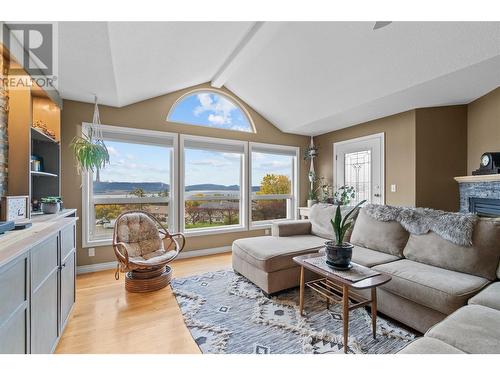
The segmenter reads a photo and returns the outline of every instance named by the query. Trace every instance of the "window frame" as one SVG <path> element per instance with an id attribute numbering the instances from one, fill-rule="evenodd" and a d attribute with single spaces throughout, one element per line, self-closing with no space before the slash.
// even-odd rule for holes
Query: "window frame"
<path id="1" fill-rule="evenodd" d="M 247 208 L 248 192 L 247 188 L 248 170 L 248 142 L 244 141 L 220 138 L 180 134 L 179 145 L 179 188 L 178 186 L 179 217 L 178 221 L 180 230 L 186 237 L 191 237 L 222 233 L 240 232 L 248 230 L 248 217 Z M 185 146 L 186 140 L 201 141 L 209 143 L 227 145 L 242 145 L 243 151 L 241 160 L 240 181 L 240 224 L 198 229 L 194 230 L 185 228 L 185 171 Z"/>
<path id="2" fill-rule="evenodd" d="M 172 142 L 170 160 L 170 195 L 168 199 L 169 215 L 169 229 L 173 232 L 177 231 L 178 225 L 178 188 L 179 184 L 177 183 L 179 174 L 177 158 L 178 142 L 178 134 L 174 133 L 159 131 L 107 125 L 101 125 L 103 132 L 112 133 L 117 133 L 123 136 L 129 135 L 135 138 L 138 136 L 148 136 L 160 139 L 167 139 Z M 82 170 L 82 248 L 105 246 L 112 244 L 112 238 L 100 239 L 92 239 L 90 232 L 91 224 L 91 220 L 94 216 L 94 209 L 95 199 L 93 195 L 93 173 Z M 109 200 L 116 201 L 119 203 L 133 203 L 141 198 L 114 198 Z M 91 124 L 83 121 L 81 130 L 84 135 L 88 134 L 88 130 Z M 153 201 L 157 197 L 151 197 Z M 144 142 L 145 146 L 149 143 Z M 157 145 L 161 145 L 160 141 Z"/>
<path id="3" fill-rule="evenodd" d="M 244 105 L 236 98 L 230 94 L 218 89 L 210 88 L 199 88 L 197 89 L 191 90 L 181 95 L 174 103 L 170 108 L 166 117 L 166 121 L 168 122 L 185 125 L 194 126 L 211 129 L 224 130 L 240 133 L 247 134 L 256 134 L 256 128 L 252 118 L 250 114 Z M 180 104 L 183 100 L 192 95 L 199 93 L 205 93 L 203 92 L 216 94 L 223 97 L 231 102 L 237 106 L 243 113 L 250 125 L 250 131 L 245 131 L 234 129 L 217 127 L 213 126 L 203 125 L 180 121 L 175 121 L 171 120 L 171 115 L 175 110 L 178 104 Z"/>
<path id="4" fill-rule="evenodd" d="M 249 230 L 262 229 L 270 228 L 272 226 L 272 222 L 291 220 L 296 220 L 298 216 L 298 206 L 300 198 L 300 168 L 299 164 L 300 152 L 300 147 L 295 146 L 271 144 L 254 142 L 249 142 L 248 157 L 248 190 L 249 194 L 247 207 L 248 215 Z M 254 194 L 252 190 L 252 179 L 253 175 L 252 154 L 254 152 L 254 148 L 261 148 L 280 151 L 293 151 L 295 154 L 292 169 L 292 191 L 290 195 L 284 195 L 280 194 L 276 195 L 261 195 L 258 199 L 276 199 L 284 198 L 291 199 L 290 208 L 286 210 L 290 212 L 290 218 L 287 213 L 287 218 L 256 221 L 252 221 L 252 202 L 254 199 Z"/>

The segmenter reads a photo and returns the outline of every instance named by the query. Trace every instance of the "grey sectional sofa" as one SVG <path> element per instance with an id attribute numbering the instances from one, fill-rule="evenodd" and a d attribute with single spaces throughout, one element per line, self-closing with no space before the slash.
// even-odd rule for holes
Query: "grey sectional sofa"
<path id="1" fill-rule="evenodd" d="M 477 310 L 498 308 L 500 291 L 498 280 L 500 276 L 500 220 L 483 218 L 478 221 L 473 231 L 472 246 L 462 247 L 443 239 L 433 232 L 422 235 L 410 234 L 396 221 L 384 222 L 375 220 L 361 208 L 349 240 L 354 244 L 353 261 L 392 276 L 392 280 L 378 289 L 378 307 L 379 311 L 423 333 L 447 317 L 443 324 L 455 324 Z M 292 261 L 293 256 L 319 251 L 325 240 L 333 238 L 333 233 L 329 227 L 329 219 L 333 216 L 334 206 L 316 205 L 311 208 L 310 220 L 304 221 L 280 222 L 273 224 L 272 236 L 257 237 L 237 240 L 233 244 L 233 268 L 260 287 L 265 293 L 275 293 L 298 285 L 299 269 Z M 438 343 L 438 325 L 426 339 L 430 347 L 449 348 L 450 344 L 445 341 Z M 464 312 L 455 311 L 468 304 Z M 423 345 L 419 339 L 415 345 Z"/>

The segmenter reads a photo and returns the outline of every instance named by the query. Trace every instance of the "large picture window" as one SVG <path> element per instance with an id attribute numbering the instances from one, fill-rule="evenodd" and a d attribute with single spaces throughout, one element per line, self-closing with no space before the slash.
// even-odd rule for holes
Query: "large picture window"
<path id="1" fill-rule="evenodd" d="M 87 202 L 84 206 L 88 211 L 84 216 L 86 220 L 85 239 L 88 245 L 109 243 L 112 237 L 115 220 L 120 213 L 130 210 L 143 210 L 151 213 L 163 224 L 171 229 L 175 228 L 175 221 L 174 208 L 175 204 L 174 173 L 174 149 L 176 141 L 176 136 L 167 133 L 103 126 L 103 134 L 110 156 L 110 163 L 104 168 L 96 173 L 88 173 L 84 177 L 87 181 L 84 195 Z"/>
<path id="2" fill-rule="evenodd" d="M 183 179 L 183 184 L 180 189 L 183 195 L 181 218 L 184 231 L 188 233 L 201 233 L 214 230 L 222 231 L 239 230 L 246 227 L 245 212 L 246 193 L 245 184 L 246 142 L 201 137 L 181 136 L 182 152 L 181 167 Z"/>
<path id="3" fill-rule="evenodd" d="M 250 213 L 252 226 L 264 225 L 276 220 L 285 219 L 292 219 L 296 218 L 298 188 L 297 183 L 297 162 L 299 151 L 297 147 L 250 143 L 250 154 L 251 166 L 250 170 L 251 190 Z"/>

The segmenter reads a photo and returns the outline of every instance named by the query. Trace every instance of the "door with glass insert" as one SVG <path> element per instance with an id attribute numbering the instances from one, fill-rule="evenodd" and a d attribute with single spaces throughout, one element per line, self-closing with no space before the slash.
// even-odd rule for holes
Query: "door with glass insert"
<path id="1" fill-rule="evenodd" d="M 334 143 L 334 169 L 333 173 L 334 179 L 334 188 L 337 189 L 344 185 L 355 187 L 356 197 L 351 203 L 352 205 L 364 200 L 370 203 L 384 204 L 384 168 L 383 164 L 384 156 L 384 133 L 375 135 Z"/>

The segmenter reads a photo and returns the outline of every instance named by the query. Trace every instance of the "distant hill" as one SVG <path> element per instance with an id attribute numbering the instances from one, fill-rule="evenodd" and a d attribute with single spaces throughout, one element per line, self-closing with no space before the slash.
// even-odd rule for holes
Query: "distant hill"
<path id="1" fill-rule="evenodd" d="M 147 193 L 157 193 L 165 191 L 170 191 L 170 187 L 169 184 L 158 182 L 94 182 L 94 194 L 125 194 L 137 189 L 142 189 Z M 233 185 L 203 184 L 197 184 L 195 185 L 190 185 L 186 186 L 186 191 L 237 191 L 240 189 L 238 185 Z M 256 192 L 260 190 L 259 186 L 253 186 L 251 191 Z"/>
<path id="2" fill-rule="evenodd" d="M 159 182 L 94 182 L 94 193 L 99 194 L 125 194 L 130 192 L 136 189 L 142 189 L 148 193 L 157 193 L 165 191 L 170 191 L 170 186 L 167 184 Z"/>

